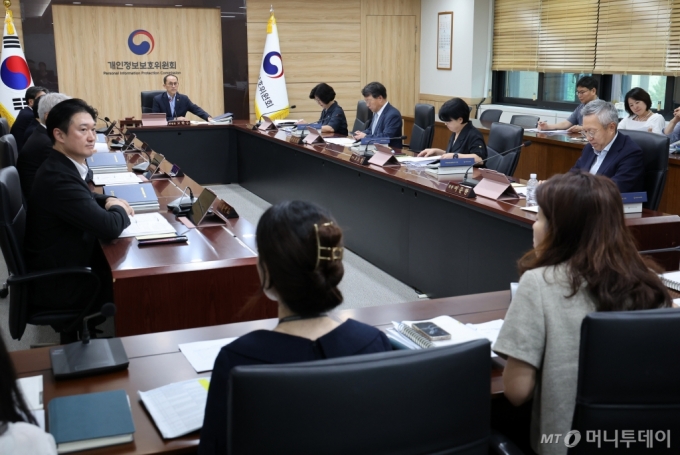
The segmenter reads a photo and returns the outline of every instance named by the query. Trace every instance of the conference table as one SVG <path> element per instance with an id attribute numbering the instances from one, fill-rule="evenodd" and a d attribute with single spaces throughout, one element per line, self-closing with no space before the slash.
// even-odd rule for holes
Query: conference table
<path id="1" fill-rule="evenodd" d="M 524 138 L 531 141 L 533 145 L 522 149 L 519 162 L 513 177 L 528 180 L 531 173 L 536 173 L 539 179 L 546 179 L 555 174 L 568 172 L 581 155 L 585 143 L 580 140 L 580 134 L 557 134 L 525 132 Z M 668 160 L 668 171 L 665 189 L 658 208 L 660 212 L 680 215 L 680 156 L 676 154 L 670 154 Z M 435 122 L 434 135 L 432 147 L 446 149 L 451 132 L 446 127 L 443 122 Z M 472 124 L 478 128 L 487 142 L 491 122 L 482 122 L 476 119 L 471 119 Z M 413 117 L 404 116 L 404 130 L 408 135 L 411 130 L 414 122 Z"/>
<path id="2" fill-rule="evenodd" d="M 343 228 L 345 244 L 352 251 L 399 280 L 431 297 L 463 295 L 507 289 L 508 283 L 517 280 L 516 261 L 532 247 L 532 225 L 537 215 L 523 210 L 524 200 L 498 201 L 480 197 L 468 199 L 446 192 L 450 178 L 439 179 L 421 170 L 413 170 L 403 166 L 360 165 L 350 161 L 351 149 L 335 144 L 306 145 L 293 143 L 279 132 L 253 130 L 251 126 L 242 122 L 225 126 L 145 127 L 133 129 L 138 138 L 184 168 L 200 183 L 236 183 L 270 203 L 296 199 L 309 200 L 329 209 Z M 641 213 L 626 215 L 626 222 L 635 236 L 640 251 L 680 246 L 680 216 L 645 210 Z M 678 269 L 678 257 L 658 256 L 666 270 Z M 207 132 L 212 139 L 208 142 L 200 142 Z M 219 166 L 212 160 L 220 156 Z"/>
<path id="3" fill-rule="evenodd" d="M 116 335 L 123 336 L 205 326 L 272 317 L 276 315 L 276 305 L 261 296 L 256 304 L 245 306 L 249 299 L 259 293 L 260 284 L 257 269 L 257 251 L 255 243 L 255 227 L 241 217 L 228 219 L 223 225 L 192 228 L 185 227 L 167 208 L 167 204 L 181 196 L 187 186 L 191 187 L 197 198 L 204 188 L 187 176 L 152 179 L 152 183 L 158 197 L 161 213 L 178 233 L 188 236 L 188 243 L 140 247 L 134 237 L 116 239 L 109 242 L 100 242 L 112 272 L 114 299 L 117 309 L 115 319 Z M 129 169 L 143 159 L 141 154 L 127 153 Z M 172 169 L 172 162 L 163 161 L 160 168 L 167 173 Z"/>
<path id="4" fill-rule="evenodd" d="M 137 392 L 150 390 L 171 383 L 210 375 L 196 373 L 179 349 L 177 344 L 241 336 L 253 330 L 275 328 L 278 319 L 264 319 L 255 321 L 124 337 L 122 341 L 130 361 L 129 369 L 123 371 L 78 379 L 55 381 L 51 371 L 48 348 L 40 348 L 9 353 L 19 377 L 43 376 L 43 401 L 45 409 L 53 398 L 77 394 L 124 389 L 129 396 L 135 429 L 134 442 L 84 452 L 92 455 L 119 454 L 194 453 L 200 433 L 195 432 L 180 438 L 163 440 L 151 418 L 139 399 Z M 332 315 L 339 320 L 350 318 L 384 329 L 391 326 L 391 321 L 427 319 L 442 315 L 450 315 L 465 323 L 479 323 L 503 318 L 510 303 L 510 291 L 500 291 L 491 293 L 336 311 Z M 494 368 L 491 372 L 491 396 L 498 397 L 503 393 L 501 368 Z"/>

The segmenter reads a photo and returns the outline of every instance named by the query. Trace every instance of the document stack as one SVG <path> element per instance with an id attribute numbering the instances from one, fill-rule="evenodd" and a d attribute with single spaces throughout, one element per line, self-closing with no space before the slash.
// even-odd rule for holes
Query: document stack
<path id="1" fill-rule="evenodd" d="M 94 174 L 107 173 L 112 173 L 127 172 L 127 166 L 124 154 L 121 152 L 114 152 L 110 153 L 97 153 L 86 159 L 89 168 L 93 171 Z"/>
<path id="2" fill-rule="evenodd" d="M 104 186 L 104 194 L 122 199 L 128 202 L 130 206 L 134 209 L 136 213 L 155 211 L 160 210 L 159 202 L 151 182 L 141 183 L 121 185 Z"/>

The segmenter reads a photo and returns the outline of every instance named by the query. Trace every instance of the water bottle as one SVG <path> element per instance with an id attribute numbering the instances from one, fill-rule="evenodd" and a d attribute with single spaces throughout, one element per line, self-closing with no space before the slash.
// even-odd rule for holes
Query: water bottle
<path id="1" fill-rule="evenodd" d="M 536 197 L 536 189 L 538 185 L 537 174 L 530 174 L 530 179 L 527 183 L 526 200 L 526 207 L 537 206 Z"/>

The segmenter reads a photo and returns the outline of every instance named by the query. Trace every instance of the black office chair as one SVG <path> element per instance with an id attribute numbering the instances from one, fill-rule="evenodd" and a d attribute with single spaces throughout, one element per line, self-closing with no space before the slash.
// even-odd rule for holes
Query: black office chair
<path id="1" fill-rule="evenodd" d="M 0 139 L 0 168 L 4 168 L 10 166 L 16 166 L 17 161 L 18 157 L 17 146 L 16 141 L 13 135 L 9 134 L 4 134 Z"/>
<path id="2" fill-rule="evenodd" d="M 415 109 L 414 125 L 411 132 L 411 140 L 409 144 L 404 144 L 404 146 L 415 152 L 419 152 L 423 150 L 431 147 L 434 133 L 435 113 L 434 106 L 427 104 L 416 104 Z"/>
<path id="3" fill-rule="evenodd" d="M 2 117 L 0 117 L 0 136 L 3 136 L 10 133 L 10 129 L 9 124 L 6 118 Z"/>
<path id="4" fill-rule="evenodd" d="M 8 284 L 10 293 L 9 314 L 9 327 L 12 338 L 21 339 L 27 324 L 52 326 L 57 332 L 66 333 L 76 331 L 83 317 L 89 313 L 95 301 L 99 288 L 99 278 L 87 267 L 73 267 L 29 273 L 25 263 L 23 251 L 26 223 L 26 211 L 24 207 L 18 172 L 15 167 L 10 166 L 0 169 L 0 247 L 9 271 Z M 82 277 L 82 289 L 92 289 L 91 295 L 85 303 L 68 310 L 41 308 L 40 303 L 32 300 L 32 290 L 40 285 L 42 280 L 75 275 Z"/>
<path id="5" fill-rule="evenodd" d="M 680 446 L 680 392 L 675 379 L 680 377 L 680 364 L 677 360 L 677 348 L 680 344 L 680 311 L 676 309 L 659 309 L 653 310 L 622 312 L 597 312 L 589 314 L 583 321 L 581 332 L 577 394 L 575 411 L 571 428 L 580 432 L 582 441 L 569 451 L 570 455 L 613 453 L 637 454 L 678 453 Z M 634 430 L 635 440 L 638 440 L 638 431 L 670 431 L 672 451 L 668 449 L 665 442 L 653 441 L 653 448 L 648 448 L 644 442 L 631 443 L 630 448 L 621 443 L 621 430 Z M 614 443 L 601 441 L 602 447 L 598 449 L 598 444 L 586 442 L 587 431 L 606 431 L 609 439 L 613 438 L 614 430 L 618 430 L 619 450 L 615 450 Z"/>
<path id="6" fill-rule="evenodd" d="M 619 132 L 628 136 L 643 150 L 644 172 L 644 189 L 647 193 L 647 202 L 643 204 L 644 207 L 653 210 L 657 210 L 665 187 L 668 169 L 668 157 L 670 140 L 667 136 L 644 131 L 620 129 Z"/>
<path id="7" fill-rule="evenodd" d="M 513 115 L 511 118 L 510 124 L 518 125 L 527 128 L 536 128 L 540 119 L 538 116 L 528 115 Z"/>
<path id="8" fill-rule="evenodd" d="M 350 132 L 361 131 L 366 130 L 369 119 L 372 119 L 373 114 L 363 100 L 359 100 L 357 104 L 357 108 L 356 117 L 353 128 Z"/>
<path id="9" fill-rule="evenodd" d="M 230 382 L 227 436 L 229 454 L 261 453 L 334 454 L 471 454 L 488 455 L 490 416 L 490 343 L 486 340 L 478 340 L 457 346 L 419 351 L 397 351 L 294 364 L 265 365 L 236 367 L 232 372 Z"/>
<path id="10" fill-rule="evenodd" d="M 480 118 L 478 119 L 482 122 L 499 122 L 503 111 L 498 109 L 487 109 L 482 112 Z"/>
<path id="11" fill-rule="evenodd" d="M 153 98 L 158 95 L 167 92 L 163 90 L 157 90 L 153 91 L 141 91 L 141 99 L 142 113 L 152 113 L 153 103 Z"/>
<path id="12" fill-rule="evenodd" d="M 513 175 L 519 162 L 521 148 L 515 151 L 502 156 L 493 156 L 522 145 L 524 130 L 521 126 L 510 124 L 495 122 L 491 126 L 489 133 L 487 145 L 487 151 L 491 157 L 486 163 L 486 167 L 497 171 L 509 176 Z"/>

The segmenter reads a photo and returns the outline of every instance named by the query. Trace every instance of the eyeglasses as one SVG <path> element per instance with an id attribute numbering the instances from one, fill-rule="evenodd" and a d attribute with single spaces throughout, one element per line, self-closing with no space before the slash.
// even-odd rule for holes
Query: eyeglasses
<path id="1" fill-rule="evenodd" d="M 578 96 L 582 96 L 589 92 L 591 90 L 578 90 L 580 91 L 576 91 L 576 93 Z"/>
<path id="2" fill-rule="evenodd" d="M 595 137 L 595 136 L 599 130 L 582 130 L 581 133 L 583 137 L 587 137 L 591 138 L 591 139 Z"/>

